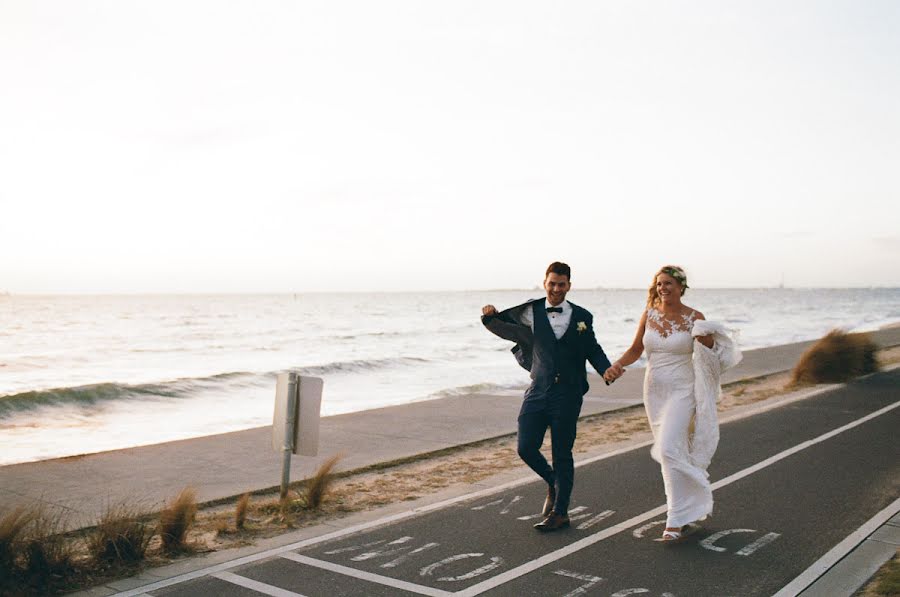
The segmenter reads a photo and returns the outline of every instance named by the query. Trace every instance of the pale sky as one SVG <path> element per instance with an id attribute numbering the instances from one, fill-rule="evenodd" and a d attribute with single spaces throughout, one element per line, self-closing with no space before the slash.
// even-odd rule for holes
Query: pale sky
<path id="1" fill-rule="evenodd" d="M 546 264 L 559 258 L 572 264 L 574 287 L 645 287 L 656 268 L 669 262 L 684 266 L 694 286 L 795 286 L 900 286 L 900 3 L 892 0 L 695 2 L 375 1 L 166 1 L 0 0 L 0 292 L 285 292 L 321 290 L 440 290 L 530 287 L 540 283 Z"/>

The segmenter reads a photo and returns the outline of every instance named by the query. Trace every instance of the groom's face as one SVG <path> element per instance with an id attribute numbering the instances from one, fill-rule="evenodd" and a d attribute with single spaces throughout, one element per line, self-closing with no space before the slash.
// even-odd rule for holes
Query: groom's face
<path id="1" fill-rule="evenodd" d="M 547 293 L 547 299 L 550 304 L 555 306 L 561 304 L 565 299 L 567 293 L 571 287 L 568 276 L 562 275 L 552 272 L 550 272 L 545 279 L 544 283 L 544 287 Z"/>

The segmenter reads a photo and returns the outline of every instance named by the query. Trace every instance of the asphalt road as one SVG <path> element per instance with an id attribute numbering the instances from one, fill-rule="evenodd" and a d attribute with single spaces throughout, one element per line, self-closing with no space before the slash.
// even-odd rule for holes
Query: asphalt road
<path id="1" fill-rule="evenodd" d="M 723 425 L 720 446 L 710 470 L 716 503 L 714 515 L 685 543 L 673 546 L 657 543 L 665 517 L 664 496 L 658 465 L 650 459 L 648 445 L 579 465 L 571 509 L 572 529 L 545 535 L 532 530 L 545 493 L 543 482 L 515 483 L 453 502 L 431 511 L 328 540 L 315 540 L 243 565 L 217 567 L 207 575 L 140 594 L 159 596 L 217 595 L 336 596 L 470 595 L 611 596 L 747 596 L 776 594 L 836 545 L 900 497 L 900 374 L 900 370 L 879 374 L 813 397 Z"/>

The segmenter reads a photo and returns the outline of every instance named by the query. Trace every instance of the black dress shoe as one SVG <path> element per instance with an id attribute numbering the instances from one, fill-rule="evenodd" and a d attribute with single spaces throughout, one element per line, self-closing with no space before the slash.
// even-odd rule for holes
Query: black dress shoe
<path id="1" fill-rule="evenodd" d="M 555 490 L 554 486 L 549 486 L 548 493 L 543 506 L 542 512 L 542 516 L 547 517 L 551 514 L 554 506 L 556 497 Z"/>
<path id="2" fill-rule="evenodd" d="M 569 527 L 570 525 L 570 520 L 568 516 L 561 515 L 553 512 L 542 521 L 534 526 L 534 528 L 542 532 L 549 532 Z"/>

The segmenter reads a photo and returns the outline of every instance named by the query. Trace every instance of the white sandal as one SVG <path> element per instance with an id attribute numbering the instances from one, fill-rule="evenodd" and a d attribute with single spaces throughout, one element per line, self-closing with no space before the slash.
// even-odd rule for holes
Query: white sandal
<path id="1" fill-rule="evenodd" d="M 678 529 L 665 529 L 659 541 L 666 544 L 674 544 L 682 542 L 689 536 L 701 528 L 694 524 L 687 524 Z"/>

